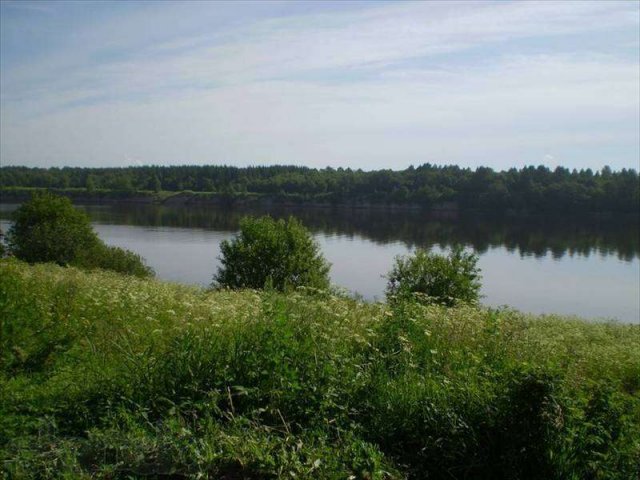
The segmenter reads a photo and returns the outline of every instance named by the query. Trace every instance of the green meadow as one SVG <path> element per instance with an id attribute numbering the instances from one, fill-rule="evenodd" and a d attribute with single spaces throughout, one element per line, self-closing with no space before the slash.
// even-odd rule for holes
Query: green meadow
<path id="1" fill-rule="evenodd" d="M 91 272 L 45 264 L 32 266 L 12 259 L 0 260 L 0 457 L 4 478 L 127 479 L 137 478 L 304 479 L 637 479 L 640 465 L 640 327 L 551 316 L 534 317 L 510 310 L 470 306 L 444 307 L 409 302 L 366 304 L 330 291 L 299 289 L 284 294 L 271 291 L 212 291 L 107 272 Z"/>

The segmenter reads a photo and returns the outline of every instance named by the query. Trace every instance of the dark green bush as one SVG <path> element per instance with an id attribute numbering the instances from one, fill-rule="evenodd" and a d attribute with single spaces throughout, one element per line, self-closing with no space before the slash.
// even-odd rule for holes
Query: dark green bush
<path id="1" fill-rule="evenodd" d="M 580 415 L 572 418 L 568 427 L 573 439 L 572 454 L 567 457 L 568 470 L 577 472 L 579 478 L 587 480 L 616 479 L 637 479 L 640 473 L 640 410 L 634 409 L 633 400 L 615 389 L 611 381 L 605 381 L 591 386 L 581 405 Z"/>
<path id="2" fill-rule="evenodd" d="M 72 262 L 74 266 L 91 269 L 97 268 L 140 277 L 147 277 L 154 276 L 154 272 L 152 268 L 147 265 L 141 256 L 129 250 L 114 246 L 110 246 L 100 242 L 90 249 L 80 253 L 76 259 Z"/>
<path id="3" fill-rule="evenodd" d="M 299 221 L 292 217 L 287 220 L 275 220 L 268 216 L 258 218 L 247 217 L 241 220 L 239 236 L 230 241 L 224 241 L 221 245 L 222 256 L 220 260 L 222 264 L 214 278 L 214 285 L 235 289 L 240 288 L 250 288 L 259 289 L 269 286 L 279 291 L 302 286 L 324 289 L 329 286 L 329 265 L 320 253 L 319 248 L 309 232 Z"/>
<path id="4" fill-rule="evenodd" d="M 400 299 L 416 299 L 424 303 L 435 303 L 447 306 L 451 306 L 460 301 L 470 303 L 477 302 L 479 298 L 480 282 L 480 270 L 477 266 L 478 256 L 474 254 L 464 252 L 463 248 L 458 246 L 454 248 L 448 256 L 441 255 L 418 249 L 414 255 L 396 257 L 394 266 L 387 276 L 388 280 L 386 292 L 387 298 L 391 301 Z"/>
<path id="5" fill-rule="evenodd" d="M 93 230 L 88 216 L 74 207 L 69 199 L 46 192 L 40 192 L 33 195 L 32 199 L 19 207 L 13 215 L 14 223 L 8 233 L 10 250 L 18 258 L 31 263 L 42 262 L 52 262 L 62 265 L 71 265 L 89 269 L 98 268 L 141 277 L 153 276 L 153 270 L 145 264 L 143 258 L 133 252 L 118 247 L 105 245 Z"/>
<path id="6" fill-rule="evenodd" d="M 71 202 L 68 198 L 57 196 L 47 192 L 40 192 L 33 195 L 30 201 L 24 203 L 15 211 L 13 217 L 14 223 L 8 233 L 8 241 L 11 250 L 16 257 L 31 263 L 40 262 L 54 262 L 61 265 L 66 265 L 70 263 L 84 250 L 91 249 L 100 242 L 91 225 L 89 218 L 86 214 L 74 208 Z"/>

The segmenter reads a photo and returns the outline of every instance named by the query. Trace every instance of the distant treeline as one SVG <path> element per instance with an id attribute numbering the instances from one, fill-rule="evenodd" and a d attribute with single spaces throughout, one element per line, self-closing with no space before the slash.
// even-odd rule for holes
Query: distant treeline
<path id="1" fill-rule="evenodd" d="M 0 168 L 0 187 L 82 188 L 91 191 L 104 190 L 125 192 L 148 191 L 177 191 L 212 192 L 228 195 L 258 194 L 283 199 L 289 196 L 311 203 L 348 204 L 391 204 L 430 207 L 441 205 L 454 205 L 462 209 L 509 210 L 520 212 L 587 212 L 596 211 L 637 212 L 640 204 L 640 179 L 637 171 L 633 169 L 614 171 L 607 167 L 595 172 L 590 169 L 574 170 L 558 167 L 552 170 L 544 166 L 498 171 L 483 166 L 473 170 L 456 166 L 440 166 L 425 164 L 400 171 L 388 170 L 367 171 L 337 168 L 317 169 L 293 166 L 248 167 L 242 168 L 227 166 L 152 166 L 117 168 L 48 168 L 6 167 Z"/>

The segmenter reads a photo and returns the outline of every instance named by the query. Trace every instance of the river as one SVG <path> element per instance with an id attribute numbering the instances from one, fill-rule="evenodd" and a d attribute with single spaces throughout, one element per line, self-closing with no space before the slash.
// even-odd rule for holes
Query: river
<path id="1" fill-rule="evenodd" d="M 367 300 L 384 300 L 385 276 L 397 255 L 406 254 L 418 247 L 445 253 L 452 245 L 460 244 L 479 254 L 482 273 L 482 303 L 495 307 L 506 305 L 526 312 L 568 314 L 596 320 L 609 319 L 640 324 L 640 229 L 637 217 L 510 217 L 473 214 L 432 214 L 420 212 L 338 209 L 271 209 L 267 211 L 244 211 L 207 207 L 178 207 L 132 205 L 80 206 L 88 213 L 99 236 L 107 243 L 130 249 L 143 256 L 161 279 L 183 283 L 208 285 L 219 264 L 220 242 L 233 236 L 243 215 L 268 213 L 277 217 L 295 215 L 312 231 L 331 267 L 332 282 Z M 0 228 L 6 232 L 10 225 L 10 213 L 17 205 L 0 204 Z"/>

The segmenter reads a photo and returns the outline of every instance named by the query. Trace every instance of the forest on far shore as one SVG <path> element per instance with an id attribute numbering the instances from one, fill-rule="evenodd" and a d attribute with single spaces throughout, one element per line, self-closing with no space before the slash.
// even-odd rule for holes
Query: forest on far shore
<path id="1" fill-rule="evenodd" d="M 278 199 L 296 198 L 299 203 L 360 204 L 394 204 L 419 206 L 427 208 L 450 203 L 462 209 L 509 210 L 537 213 L 548 212 L 606 212 L 637 213 L 640 205 L 640 176 L 635 169 L 613 170 L 606 166 L 597 172 L 590 169 L 572 170 L 561 167 L 553 169 L 543 166 L 497 171 L 487 167 L 472 169 L 455 166 L 440 166 L 427 164 L 400 170 L 384 170 L 368 171 L 326 167 L 319 169 L 297 166 L 267 166 L 235 167 L 223 165 L 193 166 L 146 166 L 119 168 L 35 168 L 12 166 L 0 168 L 0 187 L 83 189 L 89 192 L 110 191 L 133 193 L 140 191 L 206 192 L 235 196 L 252 194 L 269 196 Z"/>

